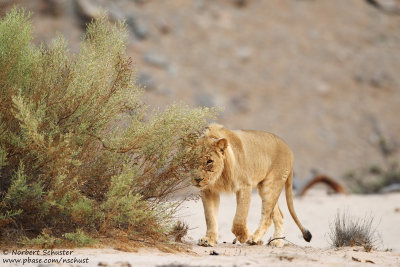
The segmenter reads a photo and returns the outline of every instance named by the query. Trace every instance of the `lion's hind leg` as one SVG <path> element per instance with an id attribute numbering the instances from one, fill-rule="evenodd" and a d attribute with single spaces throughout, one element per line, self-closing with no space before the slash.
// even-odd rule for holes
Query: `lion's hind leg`
<path id="1" fill-rule="evenodd" d="M 281 193 L 286 180 L 287 179 L 275 179 L 271 176 L 272 179 L 267 179 L 262 182 L 258 185 L 258 191 L 260 196 L 262 200 L 262 205 L 261 220 L 259 226 L 252 236 L 249 237 L 248 243 L 253 245 L 262 243 L 261 239 L 265 234 L 270 226 L 272 222 L 273 218 L 278 217 L 273 221 L 280 225 L 279 222 L 280 222 L 278 214 L 281 215 L 277 203 L 280 193 Z M 278 228 L 281 229 L 281 227 Z"/>
<path id="2" fill-rule="evenodd" d="M 274 209 L 273 216 L 273 218 L 272 218 L 274 225 L 274 231 L 273 238 L 283 238 L 284 232 L 284 224 L 283 215 L 277 203 Z M 282 239 L 278 239 L 271 241 L 270 245 L 277 247 L 283 247 L 283 243 L 284 244 Z"/>

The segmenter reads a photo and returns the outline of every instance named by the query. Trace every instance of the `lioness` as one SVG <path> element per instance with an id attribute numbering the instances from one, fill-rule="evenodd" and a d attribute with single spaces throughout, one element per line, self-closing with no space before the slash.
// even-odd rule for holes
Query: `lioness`
<path id="1" fill-rule="evenodd" d="M 282 213 L 277 202 L 285 184 L 286 199 L 289 210 L 292 217 L 301 231 L 305 240 L 309 242 L 312 237 L 311 233 L 301 225 L 294 210 L 292 196 L 293 168 L 293 154 L 284 141 L 278 137 L 270 133 L 260 131 L 242 130 L 229 130 L 218 124 L 213 124 L 206 128 L 203 136 L 198 140 L 202 150 L 202 168 L 192 180 L 193 184 L 201 190 L 201 196 L 204 208 L 207 228 L 206 236 L 199 240 L 199 245 L 206 246 L 214 246 L 218 238 L 218 230 L 217 217 L 219 205 L 219 192 L 232 192 L 236 194 L 237 204 L 236 213 L 233 221 L 232 232 L 241 243 L 260 244 L 262 238 L 273 221 L 275 229 L 273 237 L 282 237 L 284 229 Z M 250 204 L 252 189 L 256 187 L 262 200 L 262 217 L 258 229 L 250 236 L 246 223 Z M 279 247 L 283 246 L 283 240 L 274 240 L 271 244 Z"/>

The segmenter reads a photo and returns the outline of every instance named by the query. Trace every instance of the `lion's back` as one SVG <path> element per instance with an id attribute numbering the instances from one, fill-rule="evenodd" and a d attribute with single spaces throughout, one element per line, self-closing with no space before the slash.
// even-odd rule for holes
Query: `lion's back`
<path id="1" fill-rule="evenodd" d="M 244 154 L 246 159 L 247 170 L 250 174 L 254 184 L 257 184 L 261 178 L 262 179 L 271 171 L 275 169 L 282 169 L 280 168 L 291 170 L 293 165 L 293 153 L 287 144 L 281 138 L 274 134 L 268 132 L 251 130 L 235 130 L 235 132 L 241 140 Z"/>
<path id="2" fill-rule="evenodd" d="M 208 127 L 207 136 L 217 138 L 226 138 L 228 141 L 231 148 L 237 157 L 241 157 L 243 156 L 249 159 L 261 155 L 273 157 L 293 157 L 292 151 L 283 139 L 276 135 L 265 131 L 249 130 L 230 130 L 219 124 L 212 124 Z"/>
<path id="3" fill-rule="evenodd" d="M 244 149 L 248 152 L 252 152 L 252 153 L 256 151 L 262 153 L 269 153 L 274 155 L 281 154 L 290 154 L 292 153 L 289 147 L 285 141 L 281 138 L 275 134 L 263 131 L 251 130 L 233 130 L 239 137 L 242 141 Z"/>
<path id="4" fill-rule="evenodd" d="M 269 132 L 253 130 L 230 130 L 218 124 L 213 124 L 209 126 L 206 136 L 216 138 L 227 138 L 229 146 L 226 157 L 233 157 L 225 167 L 226 173 L 235 173 L 235 175 L 229 175 L 221 179 L 221 183 L 217 183 L 216 188 L 226 188 L 229 192 L 227 185 L 240 184 L 241 182 L 236 180 L 246 178 L 252 180 L 253 187 L 262 179 L 274 168 L 278 168 L 291 169 L 293 165 L 293 156 L 292 152 L 286 143 L 278 136 Z"/>

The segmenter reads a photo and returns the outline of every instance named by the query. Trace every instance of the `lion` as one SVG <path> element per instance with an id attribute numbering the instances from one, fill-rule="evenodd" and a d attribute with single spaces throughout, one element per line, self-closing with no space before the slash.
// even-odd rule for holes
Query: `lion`
<path id="1" fill-rule="evenodd" d="M 250 130 L 230 130 L 219 124 L 210 124 L 199 139 L 199 144 L 201 148 L 201 167 L 191 180 L 195 187 L 200 188 L 207 228 L 205 237 L 200 239 L 198 245 L 205 246 L 215 246 L 218 238 L 218 226 L 217 219 L 220 197 L 220 193 L 235 193 L 237 202 L 236 213 L 233 221 L 232 232 L 236 236 L 235 240 L 253 245 L 262 243 L 262 239 L 273 221 L 274 225 L 274 238 L 282 237 L 284 232 L 283 215 L 277 203 L 277 201 L 285 185 L 286 199 L 291 216 L 301 231 L 305 240 L 310 243 L 312 236 L 309 230 L 302 226 L 294 210 L 292 196 L 293 170 L 293 153 L 282 139 L 275 135 L 267 132 Z M 252 189 L 257 187 L 262 203 L 261 221 L 256 231 L 250 236 L 247 226 L 247 217 L 249 211 Z M 271 242 L 272 246 L 283 247 L 283 239 L 278 239 Z"/>

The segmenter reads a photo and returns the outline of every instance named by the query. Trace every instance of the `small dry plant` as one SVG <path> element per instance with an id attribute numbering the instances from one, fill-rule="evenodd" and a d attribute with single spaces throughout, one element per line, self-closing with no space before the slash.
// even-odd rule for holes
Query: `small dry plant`
<path id="1" fill-rule="evenodd" d="M 349 216 L 347 212 L 337 212 L 336 216 L 334 220 L 330 225 L 330 231 L 329 235 L 330 241 L 332 246 L 336 247 L 355 246 L 362 246 L 368 252 L 376 248 L 377 243 L 380 239 L 379 233 L 374 225 L 374 218 L 371 216 L 366 216 L 357 218 Z"/>
<path id="2" fill-rule="evenodd" d="M 179 221 L 177 221 L 169 235 L 174 238 L 175 242 L 182 242 L 182 238 L 187 235 L 188 229 L 189 231 L 189 227 L 185 222 Z"/>

